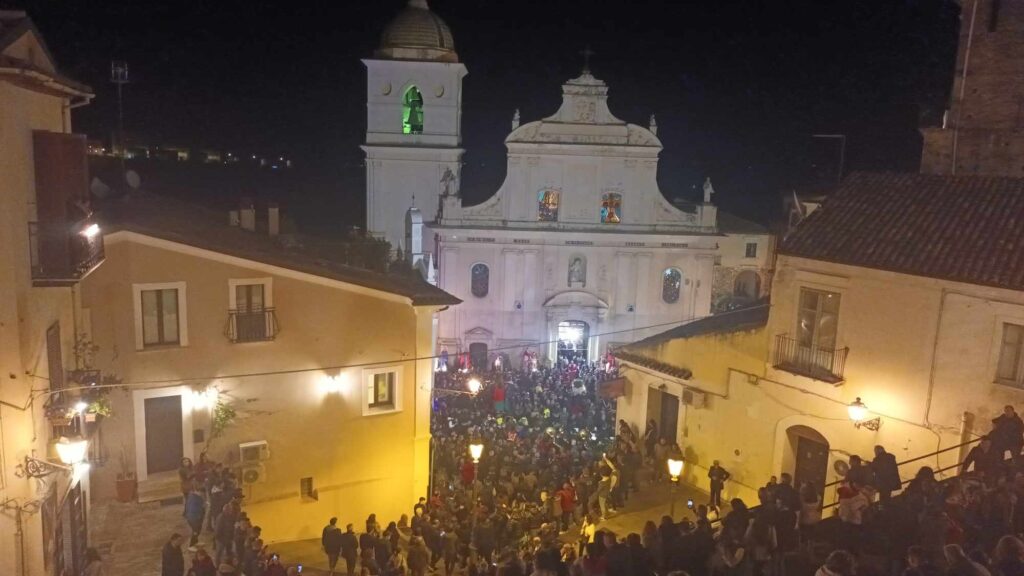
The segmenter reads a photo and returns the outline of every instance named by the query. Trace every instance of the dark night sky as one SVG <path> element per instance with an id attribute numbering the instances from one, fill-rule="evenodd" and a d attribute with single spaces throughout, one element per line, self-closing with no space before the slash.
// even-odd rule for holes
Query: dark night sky
<path id="1" fill-rule="evenodd" d="M 917 170 L 920 142 L 917 129 L 923 118 L 940 117 L 947 98 L 955 51 L 958 8 L 954 0 L 725 0 L 685 3 L 642 0 L 558 1 L 431 0 L 431 6 L 452 28 L 459 55 L 470 71 L 464 83 L 464 197 L 479 202 L 498 189 L 505 172 L 504 143 L 513 109 L 520 107 L 524 123 L 555 112 L 560 98 L 560 84 L 581 70 L 580 49 L 589 44 L 595 52 L 592 71 L 609 84 L 612 113 L 645 126 L 650 113 L 656 113 L 663 145 L 658 182 L 667 197 L 696 198 L 704 175 L 714 178 L 719 203 L 727 209 L 766 222 L 782 191 L 803 182 L 813 161 L 831 158 L 830 143 L 810 139 L 815 132 L 848 134 L 847 169 Z M 125 59 L 132 69 L 125 106 L 127 130 L 158 141 L 287 154 L 297 160 L 284 201 L 301 222 L 311 226 L 362 221 L 363 188 L 360 144 L 365 127 L 365 71 L 359 59 L 371 55 L 383 28 L 405 0 L 350 0 L 331 2 L 242 2 L 231 0 L 157 3 L 146 0 L 65 1 L 51 0 L 0 0 L 0 6 L 28 9 L 66 73 L 96 88 L 96 103 L 75 113 L 76 130 L 98 137 L 109 134 L 116 118 L 114 94 L 108 80 L 110 59 Z"/>

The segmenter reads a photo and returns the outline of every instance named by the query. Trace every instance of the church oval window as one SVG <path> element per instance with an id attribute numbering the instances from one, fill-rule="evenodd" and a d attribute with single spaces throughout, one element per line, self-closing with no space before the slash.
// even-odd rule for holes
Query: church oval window
<path id="1" fill-rule="evenodd" d="M 663 271 L 662 286 L 662 297 L 663 301 L 670 304 L 678 302 L 680 295 L 682 280 L 682 274 L 678 268 L 668 268 Z"/>
<path id="2" fill-rule="evenodd" d="M 555 222 L 558 220 L 559 198 L 559 191 L 554 189 L 544 189 L 538 192 L 538 221 L 547 222 Z"/>
<path id="3" fill-rule="evenodd" d="M 486 297 L 489 291 L 489 269 L 487 265 L 482 263 L 477 263 L 472 266 L 471 271 L 471 292 L 473 296 L 480 298 Z"/>
<path id="4" fill-rule="evenodd" d="M 600 214 L 602 223 L 616 224 L 621 222 L 622 208 L 621 204 L 622 200 L 621 194 L 612 192 L 602 194 L 601 210 Z"/>
<path id="5" fill-rule="evenodd" d="M 408 134 L 421 134 L 423 131 L 423 96 L 416 86 L 410 86 L 403 96 L 403 133 Z"/>

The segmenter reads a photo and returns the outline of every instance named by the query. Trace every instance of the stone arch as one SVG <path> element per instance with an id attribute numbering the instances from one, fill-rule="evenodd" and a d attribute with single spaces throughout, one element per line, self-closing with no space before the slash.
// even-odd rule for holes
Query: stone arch
<path id="1" fill-rule="evenodd" d="M 794 485 L 807 481 L 818 487 L 819 491 L 830 481 L 832 460 L 831 451 L 833 444 L 823 432 L 814 425 L 821 423 L 803 415 L 786 418 L 779 422 L 777 429 L 773 473 L 788 473 L 794 476 Z"/>
<path id="2" fill-rule="evenodd" d="M 761 288 L 761 279 L 759 274 L 753 270 L 742 270 L 736 276 L 734 280 L 733 297 L 746 300 L 755 300 L 760 296 Z"/>
<path id="3" fill-rule="evenodd" d="M 410 85 L 404 90 L 402 98 L 402 121 L 403 133 L 408 134 L 421 134 L 423 131 L 423 125 L 424 119 L 423 110 L 424 100 L 422 94 L 416 85 Z"/>

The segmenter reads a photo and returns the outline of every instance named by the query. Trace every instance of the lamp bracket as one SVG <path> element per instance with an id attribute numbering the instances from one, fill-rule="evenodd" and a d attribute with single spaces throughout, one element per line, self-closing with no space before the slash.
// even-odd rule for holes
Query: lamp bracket
<path id="1" fill-rule="evenodd" d="M 51 474 L 61 471 L 69 472 L 73 471 L 73 467 L 58 464 L 26 455 L 23 463 L 18 464 L 15 469 L 15 475 L 20 478 L 43 478 Z"/>
<path id="2" fill-rule="evenodd" d="M 864 428 L 871 431 L 878 431 L 880 427 L 881 423 L 880 416 L 870 420 L 865 420 L 854 423 L 857 429 Z"/>

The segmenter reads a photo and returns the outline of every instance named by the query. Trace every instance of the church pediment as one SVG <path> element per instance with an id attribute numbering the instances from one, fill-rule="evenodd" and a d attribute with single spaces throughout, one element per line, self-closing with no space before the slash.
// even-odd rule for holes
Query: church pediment
<path id="1" fill-rule="evenodd" d="M 478 326 L 469 330 L 465 332 L 465 337 L 470 338 L 474 338 L 484 340 L 493 338 L 493 332 L 483 327 Z"/>
<path id="2" fill-rule="evenodd" d="M 608 303 L 589 292 L 578 290 L 569 290 L 551 296 L 543 305 L 545 308 L 560 307 L 576 307 L 589 308 L 608 309 Z"/>

